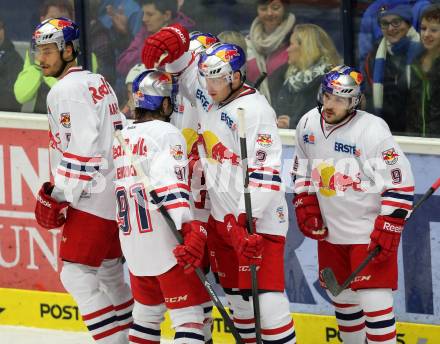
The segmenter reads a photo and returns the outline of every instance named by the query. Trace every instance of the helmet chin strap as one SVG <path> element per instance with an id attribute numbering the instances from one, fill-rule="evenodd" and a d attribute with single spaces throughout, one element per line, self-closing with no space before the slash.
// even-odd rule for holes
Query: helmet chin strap
<path id="1" fill-rule="evenodd" d="M 67 65 L 75 60 L 76 56 L 76 54 L 73 54 L 72 59 L 67 61 L 68 60 L 64 60 L 63 55 L 64 50 L 61 50 L 60 53 L 60 57 L 62 61 L 62 65 L 61 66 L 58 70 L 53 76 L 53 77 L 57 78 L 62 75 L 65 70 Z"/>

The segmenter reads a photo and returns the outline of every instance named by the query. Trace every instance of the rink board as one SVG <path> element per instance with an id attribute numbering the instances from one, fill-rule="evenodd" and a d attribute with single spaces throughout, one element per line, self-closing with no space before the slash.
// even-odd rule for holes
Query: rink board
<path id="1" fill-rule="evenodd" d="M 69 294 L 63 293 L 30 291 L 26 290 L 0 288 L 0 325 L 22 326 L 71 331 L 87 331 L 78 311 L 77 305 Z M 340 343 L 336 327 L 335 317 L 300 313 L 293 313 L 297 334 L 298 342 L 306 344 L 311 343 Z M 408 323 L 397 323 L 398 343 L 402 344 L 429 343 L 440 343 L 440 326 L 432 325 Z M 216 309 L 214 315 L 214 331 L 213 335 L 215 343 L 232 343 L 233 339 Z M 164 338 L 172 338 L 173 334 L 170 328 L 170 322 L 168 316 L 162 326 L 162 334 Z"/>
<path id="2" fill-rule="evenodd" d="M 61 233 L 60 229 L 48 231 L 38 227 L 34 216 L 35 196 L 41 184 L 50 179 L 48 145 L 47 120 L 45 116 L 26 114 L 10 114 L 0 113 L 0 325 L 12 325 L 78 331 L 85 330 L 75 303 L 65 292 L 59 278 L 62 262 L 57 258 Z M 395 294 L 394 303 L 396 318 L 402 321 L 398 326 L 398 343 L 440 343 L 440 215 L 440 190 L 438 190 L 417 212 L 407 225 L 402 237 L 402 244 L 399 250 L 399 287 Z M 289 208 L 289 230 L 286 242 L 285 262 L 286 292 L 290 302 L 291 311 L 299 312 L 294 315 L 298 330 L 298 338 L 301 343 L 338 343 L 336 327 L 332 314 L 333 308 L 329 299 L 317 282 L 317 264 L 316 241 L 304 238 L 297 228 L 293 210 Z M 416 181 L 416 201 L 440 174 L 440 139 L 397 137 L 398 141 L 410 159 Z M 283 141 L 283 160 L 282 177 L 287 187 L 286 197 L 290 208 L 292 195 L 289 172 L 292 165 L 294 130 L 280 130 Z M 232 342 L 230 335 L 228 340 L 221 318 L 216 314 L 214 329 L 217 342 Z M 164 325 L 164 335 L 171 337 L 169 322 Z M 220 296 L 222 290 L 216 289 Z"/>

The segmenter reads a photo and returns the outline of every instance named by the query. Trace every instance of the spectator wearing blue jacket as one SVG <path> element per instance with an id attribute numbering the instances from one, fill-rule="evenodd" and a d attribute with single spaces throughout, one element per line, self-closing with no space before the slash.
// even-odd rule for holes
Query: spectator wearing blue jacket
<path id="1" fill-rule="evenodd" d="M 382 117 L 394 133 L 401 133 L 405 131 L 405 122 L 402 118 L 402 114 L 406 113 L 405 102 L 408 96 L 410 80 L 411 64 L 421 51 L 420 36 L 412 26 L 412 14 L 410 5 L 399 4 L 383 5 L 378 14 L 378 21 L 382 31 L 383 37 L 367 56 L 365 63 L 365 72 L 368 80 L 366 91 L 368 111 Z"/>
<path id="2" fill-rule="evenodd" d="M 376 0 L 365 11 L 361 20 L 358 40 L 359 60 L 359 65 L 362 72 L 364 72 L 364 63 L 367 55 L 380 40 L 383 36 L 377 18 L 381 8 L 385 6 L 396 5 L 400 4 L 412 6 L 411 13 L 412 11 L 412 17 L 411 21 L 414 28 L 419 32 L 420 26 L 420 15 L 426 7 L 433 2 L 429 0 Z"/>

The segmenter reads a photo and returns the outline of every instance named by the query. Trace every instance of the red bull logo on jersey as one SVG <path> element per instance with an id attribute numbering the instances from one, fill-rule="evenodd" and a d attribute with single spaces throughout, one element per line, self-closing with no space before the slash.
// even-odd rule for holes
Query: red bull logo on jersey
<path id="1" fill-rule="evenodd" d="M 170 146 L 170 153 L 174 158 L 174 159 L 179 161 L 180 160 L 182 159 L 184 154 L 183 150 L 182 145 L 173 145 L 175 146 Z"/>
<path id="2" fill-rule="evenodd" d="M 399 154 L 398 155 L 393 147 L 382 152 L 382 158 L 385 162 L 387 165 L 391 165 L 395 164 L 398 160 Z"/>
<path id="3" fill-rule="evenodd" d="M 285 214 L 284 209 L 285 208 L 281 206 L 276 209 L 276 214 L 279 221 L 279 223 L 283 223 L 286 222 Z"/>
<path id="4" fill-rule="evenodd" d="M 61 113 L 60 118 L 60 123 L 63 127 L 68 128 L 72 127 L 71 126 L 70 113 Z"/>
<path id="5" fill-rule="evenodd" d="M 216 56 L 224 62 L 229 62 L 236 56 L 240 56 L 240 54 L 237 49 L 233 48 L 235 49 L 221 50 L 216 52 L 215 55 Z"/>
<path id="6" fill-rule="evenodd" d="M 337 195 L 338 193 L 345 192 L 350 189 L 357 192 L 366 192 L 361 186 L 360 173 L 357 173 L 355 177 L 350 176 L 340 172 L 337 172 L 334 166 L 324 162 L 315 167 L 312 171 L 311 176 L 313 182 L 319 189 L 320 194 L 326 197 L 332 197 Z"/>
<path id="7" fill-rule="evenodd" d="M 144 156 L 148 155 L 147 154 L 147 147 L 145 143 L 143 138 L 141 138 L 135 143 L 130 143 L 129 139 L 125 139 L 125 141 L 127 145 L 131 151 L 133 155 Z M 125 155 L 125 152 L 121 145 L 117 144 L 119 145 L 113 145 L 112 148 L 112 153 L 113 159 L 120 157 Z"/>
<path id="8" fill-rule="evenodd" d="M 208 162 L 213 163 L 213 162 L 220 163 L 224 163 L 229 162 L 233 165 L 239 165 L 240 157 L 226 146 L 220 142 L 218 138 L 213 132 L 209 131 L 205 131 L 203 134 L 203 140 L 207 154 L 208 158 L 209 158 Z"/>
<path id="9" fill-rule="evenodd" d="M 111 94 L 112 90 L 110 85 L 102 76 L 101 81 L 101 82 L 98 87 L 99 88 L 92 87 L 94 86 L 89 87 L 89 90 L 91 94 L 94 104 L 98 103 L 100 101 L 107 95 Z"/>
<path id="10" fill-rule="evenodd" d="M 257 144 L 263 147 L 267 148 L 271 146 L 273 142 L 271 135 L 272 134 L 258 134 L 256 140 Z"/>

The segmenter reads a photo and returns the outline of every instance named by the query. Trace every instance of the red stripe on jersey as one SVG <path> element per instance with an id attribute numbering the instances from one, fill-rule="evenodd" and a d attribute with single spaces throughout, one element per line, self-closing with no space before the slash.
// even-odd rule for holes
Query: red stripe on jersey
<path id="1" fill-rule="evenodd" d="M 382 310 L 370 312 L 366 312 L 364 311 L 365 316 L 370 317 L 375 317 L 380 316 L 391 313 L 393 311 L 393 307 L 392 307 Z"/>
<path id="2" fill-rule="evenodd" d="M 158 344 L 161 342 L 159 341 L 155 341 L 144 339 L 138 337 L 132 336 L 134 335 L 129 335 L 128 340 L 129 338 L 129 342 L 137 343 L 142 344 Z"/>
<path id="3" fill-rule="evenodd" d="M 252 344 L 256 343 L 256 338 L 242 338 L 242 340 L 244 343 L 248 343 Z"/>
<path id="4" fill-rule="evenodd" d="M 93 338 L 96 340 L 99 340 L 106 337 L 110 336 L 115 333 L 119 332 L 119 326 L 115 326 L 117 327 L 110 329 L 98 334 L 94 335 L 93 334 Z"/>
<path id="5" fill-rule="evenodd" d="M 74 174 L 60 169 L 57 169 L 57 173 L 68 178 L 80 179 L 81 180 L 89 181 L 93 179 L 91 176 L 85 175 Z"/>
<path id="6" fill-rule="evenodd" d="M 134 299 L 133 298 L 128 301 L 122 304 L 118 305 L 114 307 L 116 311 L 122 310 L 123 309 L 129 306 L 130 306 L 134 303 Z"/>
<path id="7" fill-rule="evenodd" d="M 99 162 L 101 159 L 101 157 L 85 157 L 76 155 L 68 152 L 64 152 L 63 154 L 63 158 L 64 157 L 77 160 L 83 162 L 88 162 L 92 160 L 96 160 L 93 162 Z"/>
<path id="8" fill-rule="evenodd" d="M 415 190 L 414 186 L 410 187 L 408 187 L 394 188 L 388 189 L 383 192 L 390 191 L 397 191 L 410 192 Z"/>
<path id="9" fill-rule="evenodd" d="M 241 324 L 253 324 L 255 323 L 255 319 L 254 318 L 246 319 L 240 319 L 234 318 L 233 321 L 234 323 Z"/>
<path id="10" fill-rule="evenodd" d="M 163 206 L 167 209 L 183 208 L 188 208 L 190 207 L 189 203 L 181 202 L 177 202 L 179 203 L 175 203 L 170 205 L 167 205 Z"/>
<path id="11" fill-rule="evenodd" d="M 249 186 L 259 187 L 268 189 L 278 191 L 280 190 L 280 186 L 278 185 L 271 185 L 258 183 L 251 181 L 249 182 Z"/>
<path id="12" fill-rule="evenodd" d="M 369 334 L 367 331 L 366 336 L 369 340 L 371 340 L 375 342 L 384 342 L 392 339 L 396 337 L 396 331 L 394 330 L 393 332 L 381 335 L 377 335 Z"/>
<path id="13" fill-rule="evenodd" d="M 309 186 L 311 185 L 311 181 L 295 181 L 295 187 Z"/>
<path id="14" fill-rule="evenodd" d="M 180 189 L 180 188 L 185 190 L 190 191 L 189 186 L 186 184 L 180 183 L 176 183 L 178 184 L 174 184 L 166 186 L 156 189 L 155 190 L 156 193 L 160 193 L 166 191 L 174 189 Z"/>
<path id="15" fill-rule="evenodd" d="M 114 310 L 114 306 L 112 305 L 109 306 L 98 311 L 83 315 L 82 316 L 82 317 L 84 321 L 90 320 L 97 317 Z"/>
<path id="16" fill-rule="evenodd" d="M 124 325 L 119 326 L 119 330 L 122 331 L 123 331 L 130 328 L 133 323 L 134 322 L 130 322 Z"/>
<path id="17" fill-rule="evenodd" d="M 382 201 L 381 204 L 383 205 L 392 206 L 397 208 L 401 208 L 410 210 L 412 209 L 412 205 L 398 202 L 390 201 Z"/>
<path id="18" fill-rule="evenodd" d="M 333 302 L 333 305 L 338 308 L 348 308 L 357 306 L 359 305 L 353 304 L 342 304 Z"/>
<path id="19" fill-rule="evenodd" d="M 342 332 L 348 332 L 346 333 L 356 332 L 361 330 L 365 327 L 365 323 L 361 323 L 361 324 L 353 326 L 344 326 L 338 325 L 339 330 Z"/>
<path id="20" fill-rule="evenodd" d="M 293 328 L 293 321 L 286 325 L 278 328 L 272 329 L 261 329 L 261 333 L 265 335 L 275 335 L 280 334 L 287 331 L 288 330 Z"/>
<path id="21" fill-rule="evenodd" d="M 279 171 L 275 169 L 268 167 L 261 167 L 259 168 L 248 168 L 249 172 L 259 171 L 263 171 L 270 172 L 274 174 L 279 174 Z"/>

